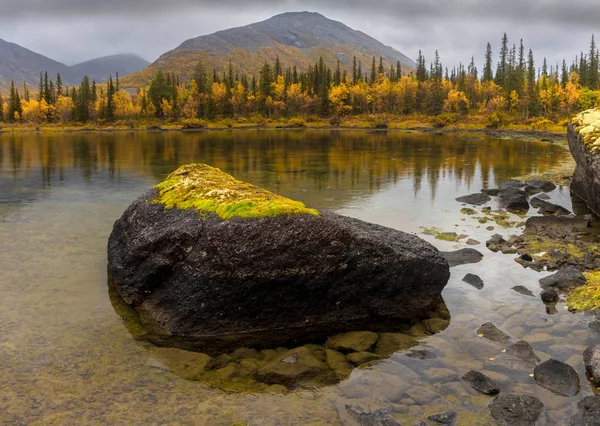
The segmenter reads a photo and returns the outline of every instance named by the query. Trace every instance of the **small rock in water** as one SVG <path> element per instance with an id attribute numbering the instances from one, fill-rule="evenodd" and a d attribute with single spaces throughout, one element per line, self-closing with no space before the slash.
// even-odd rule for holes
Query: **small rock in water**
<path id="1" fill-rule="evenodd" d="M 484 287 L 484 283 L 482 279 L 478 276 L 470 273 L 466 275 L 465 276 L 462 281 L 480 290 Z"/>
<path id="2" fill-rule="evenodd" d="M 510 336 L 500 330 L 493 324 L 488 322 L 482 325 L 476 332 L 483 337 L 493 341 L 505 344 L 510 341 Z"/>
<path id="3" fill-rule="evenodd" d="M 572 426 L 595 426 L 600 425 L 600 396 L 588 396 L 578 403 L 579 413 L 571 418 L 569 425 Z"/>
<path id="4" fill-rule="evenodd" d="M 595 321 L 588 324 L 588 327 L 593 333 L 598 334 L 600 335 L 600 321 Z"/>
<path id="5" fill-rule="evenodd" d="M 535 295 L 532 291 L 527 288 L 523 286 L 516 286 L 511 289 L 515 291 L 516 292 L 527 296 L 534 297 L 535 297 Z"/>
<path id="6" fill-rule="evenodd" d="M 533 349 L 529 343 L 525 341 L 520 341 L 508 347 L 506 353 L 509 355 L 515 356 L 525 361 L 535 365 L 540 362 L 540 360 L 535 353 Z"/>
<path id="7" fill-rule="evenodd" d="M 527 212 L 529 209 L 529 204 L 525 195 L 520 189 L 513 187 L 503 188 L 499 193 L 500 205 L 507 210 L 514 213 Z"/>
<path id="8" fill-rule="evenodd" d="M 551 359 L 539 365 L 534 369 L 534 379 L 538 385 L 553 391 L 561 395 L 569 397 L 577 395 L 580 390 L 580 381 L 577 372 L 570 366 L 557 360 Z"/>
<path id="9" fill-rule="evenodd" d="M 551 197 L 549 195 L 545 194 L 541 194 L 537 195 L 537 198 L 543 200 L 543 201 L 547 201 L 551 199 Z"/>
<path id="10" fill-rule="evenodd" d="M 350 405 L 346 404 L 345 409 L 352 419 L 362 426 L 401 426 L 391 415 L 387 409 L 380 409 L 372 411 L 363 408 L 355 405 Z"/>
<path id="11" fill-rule="evenodd" d="M 540 195 L 535 197 L 533 197 L 530 201 L 531 206 L 535 208 L 539 208 L 543 206 L 545 202 L 545 200 L 541 199 Z"/>
<path id="12" fill-rule="evenodd" d="M 410 358 L 418 359 L 422 360 L 433 359 L 437 358 L 437 356 L 434 352 L 422 349 L 416 349 L 411 351 L 407 353 L 406 352 L 406 356 Z"/>
<path id="13" fill-rule="evenodd" d="M 550 192 L 556 189 L 556 185 L 553 183 L 548 181 L 534 180 L 533 181 L 529 181 L 527 182 L 527 186 L 540 189 L 541 191 L 546 192 Z"/>
<path id="14" fill-rule="evenodd" d="M 596 345 L 586 349 L 583 354 L 583 358 L 585 367 L 587 372 L 591 377 L 597 385 L 600 385 L 600 345 Z"/>
<path id="15" fill-rule="evenodd" d="M 471 385 L 474 389 L 485 394 L 490 395 L 496 394 L 500 392 L 500 388 L 498 384 L 487 376 L 482 373 L 472 370 L 463 376 L 461 379 L 465 381 Z"/>
<path id="16" fill-rule="evenodd" d="M 531 185 L 528 185 L 524 187 L 523 190 L 525 193 L 525 194 L 529 196 L 537 194 L 543 191 L 541 189 Z"/>
<path id="17" fill-rule="evenodd" d="M 492 226 L 490 226 L 485 229 L 489 231 L 494 231 L 495 228 Z"/>
<path id="18" fill-rule="evenodd" d="M 546 289 L 542 291 L 541 296 L 542 301 L 545 303 L 554 303 L 558 301 L 559 299 L 559 295 L 557 291 L 553 288 L 552 287 Z"/>
<path id="19" fill-rule="evenodd" d="M 473 194 L 456 198 L 456 201 L 467 204 L 476 205 L 482 205 L 490 201 L 491 199 L 487 194 L 481 193 L 475 193 L 477 194 Z"/>
<path id="20" fill-rule="evenodd" d="M 464 234 L 460 234 L 462 235 L 458 235 L 456 239 L 459 240 L 463 240 L 469 237 L 467 236 L 469 235 Z"/>
<path id="21" fill-rule="evenodd" d="M 447 425 L 453 425 L 458 418 L 458 413 L 455 411 L 447 411 L 447 412 L 431 415 L 427 417 L 427 420 L 438 424 Z"/>
<path id="22" fill-rule="evenodd" d="M 580 271 L 572 268 L 567 268 L 559 271 L 555 274 L 541 279 L 539 283 L 542 288 L 545 289 L 553 287 L 554 288 L 562 291 L 566 291 L 586 284 L 586 279 Z"/>
<path id="23" fill-rule="evenodd" d="M 476 263 L 480 262 L 483 258 L 483 254 L 478 251 L 474 249 L 468 248 L 463 249 L 451 252 L 444 252 L 442 253 L 448 263 L 451 267 L 467 264 Z"/>
<path id="24" fill-rule="evenodd" d="M 466 244 L 472 246 L 479 245 L 482 243 L 478 241 L 473 239 L 468 239 L 466 242 Z"/>
<path id="25" fill-rule="evenodd" d="M 492 417 L 502 425 L 511 426 L 534 426 L 536 423 L 544 407 L 543 403 L 536 397 L 528 395 L 505 394 L 495 398 L 490 404 L 491 413 Z"/>

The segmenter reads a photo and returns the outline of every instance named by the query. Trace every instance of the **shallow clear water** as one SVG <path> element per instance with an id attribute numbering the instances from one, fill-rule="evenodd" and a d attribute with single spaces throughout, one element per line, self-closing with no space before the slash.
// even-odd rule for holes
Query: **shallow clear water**
<path id="1" fill-rule="evenodd" d="M 502 384 L 503 391 L 538 395 L 547 407 L 540 424 L 563 424 L 576 410 L 576 402 L 593 391 L 585 379 L 581 353 L 595 339 L 586 328 L 590 317 L 568 313 L 560 303 L 557 315 L 548 315 L 539 298 L 523 296 L 510 289 L 521 284 L 539 294 L 539 273 L 521 268 L 510 256 L 489 252 L 484 244 L 475 247 L 486 255 L 482 263 L 455 267 L 443 296 L 451 316 L 450 326 L 439 334 L 421 339 L 421 344 L 435 349 L 439 357 L 428 360 L 409 359 L 402 351 L 377 364 L 355 369 L 350 377 L 337 385 L 298 388 L 283 394 L 266 392 L 235 392 L 182 378 L 162 366 L 147 343 L 133 338 L 130 324 L 124 323 L 109 299 L 106 271 L 106 243 L 113 224 L 130 202 L 180 165 L 191 162 L 205 162 L 245 180 L 308 204 L 408 232 L 421 233 L 421 227 L 438 227 L 443 231 L 463 233 L 484 243 L 492 233 L 519 234 L 515 229 L 489 231 L 472 217 L 462 215 L 455 198 L 521 175 L 549 170 L 570 157 L 564 147 L 547 143 L 391 132 L 374 134 L 358 131 L 237 131 L 206 133 L 141 133 L 34 135 L 0 134 L 0 422 L 14 424 L 152 424 L 173 423 L 229 425 L 233 423 L 296 425 L 343 424 L 345 404 L 387 409 L 402 424 L 414 424 L 429 414 L 452 409 L 460 412 L 459 424 L 492 424 L 487 406 L 491 398 L 478 394 L 459 380 L 470 369 L 485 370 Z M 528 373 L 501 362 L 503 346 L 478 338 L 476 328 L 490 320 L 514 339 L 529 341 L 542 360 L 552 357 L 571 364 L 580 374 L 583 391 L 575 398 L 562 398 L 534 384 Z M 551 192 L 552 201 L 572 209 L 568 187 Z M 480 275 L 486 286 L 480 291 L 461 281 L 467 272 Z M 422 236 L 445 251 L 466 246 Z"/>

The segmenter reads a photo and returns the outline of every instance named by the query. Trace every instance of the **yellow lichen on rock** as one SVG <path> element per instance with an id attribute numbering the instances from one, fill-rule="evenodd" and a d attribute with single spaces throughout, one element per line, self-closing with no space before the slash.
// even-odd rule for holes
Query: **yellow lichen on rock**
<path id="1" fill-rule="evenodd" d="M 308 208 L 303 203 L 283 197 L 248 183 L 238 180 L 216 168 L 203 164 L 191 164 L 183 166 L 168 176 L 166 180 L 154 187 L 160 193 L 153 203 L 163 204 L 166 208 L 194 209 L 201 213 L 214 213 L 223 219 L 228 220 L 235 217 L 246 218 L 260 218 L 299 215 L 321 215 L 317 210 Z"/>
<path id="2" fill-rule="evenodd" d="M 593 152 L 600 152 L 600 109 L 592 109 L 582 112 L 573 118 L 573 123 L 576 128 L 575 130 L 580 136 L 585 146 Z"/>
<path id="3" fill-rule="evenodd" d="M 573 290 L 567 298 L 566 301 L 569 307 L 578 311 L 592 311 L 600 308 L 600 270 L 594 270 L 596 271 L 584 272 L 583 274 L 587 281 L 586 285 Z"/>

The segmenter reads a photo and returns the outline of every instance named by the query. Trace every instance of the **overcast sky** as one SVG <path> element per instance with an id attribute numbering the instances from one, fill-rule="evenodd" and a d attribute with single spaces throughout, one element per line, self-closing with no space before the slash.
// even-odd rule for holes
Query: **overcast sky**
<path id="1" fill-rule="evenodd" d="M 527 48 L 532 48 L 539 66 L 544 55 L 548 57 L 549 65 L 565 58 L 570 62 L 580 50 L 588 50 L 591 34 L 600 31 L 600 7 L 597 0 L 320 0 L 260 0 L 1 0 L 0 37 L 70 65 L 96 57 L 120 53 L 135 53 L 150 61 L 187 39 L 229 28 L 267 19 L 272 15 L 288 11 L 314 11 L 364 32 L 414 58 L 421 48 L 429 62 L 435 49 L 439 49 L 443 63 L 449 66 L 468 61 L 473 54 L 479 67 L 482 62 L 487 41 L 492 43 L 495 62 L 503 32 L 507 32 L 511 43 L 524 39 Z"/>

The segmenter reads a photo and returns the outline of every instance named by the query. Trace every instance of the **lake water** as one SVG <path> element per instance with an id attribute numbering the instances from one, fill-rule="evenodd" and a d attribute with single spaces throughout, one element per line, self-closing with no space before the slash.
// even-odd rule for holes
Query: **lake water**
<path id="1" fill-rule="evenodd" d="M 585 377 L 581 353 L 595 339 L 587 329 L 588 315 L 568 313 L 560 303 L 556 314 L 548 315 L 539 297 L 527 297 L 510 289 L 522 284 L 538 295 L 540 273 L 522 268 L 509 256 L 489 252 L 484 243 L 494 233 L 519 234 L 519 229 L 488 230 L 473 217 L 460 214 L 461 205 L 453 199 L 517 176 L 550 170 L 569 159 L 569 153 L 559 144 L 449 135 L 427 135 L 415 133 L 369 133 L 361 131 L 233 131 L 196 133 L 108 133 L 45 135 L 0 134 L 0 422 L 10 424 L 185 424 L 230 425 L 239 422 L 254 425 L 336 425 L 345 422 L 344 407 L 349 404 L 370 409 L 384 408 L 402 424 L 416 424 L 427 415 L 451 409 L 460 412 L 459 424 L 493 424 L 487 406 L 492 398 L 481 395 L 459 380 L 470 369 L 484 370 L 499 381 L 504 392 L 538 395 L 546 406 L 540 424 L 564 424 L 576 411 L 576 402 L 593 392 Z M 149 343 L 136 338 L 135 326 L 123 319 L 117 300 L 112 303 L 107 284 L 106 244 L 114 222 L 129 204 L 179 166 L 191 162 L 203 162 L 220 168 L 236 177 L 313 206 L 413 233 L 422 233 L 422 226 L 468 235 L 484 244 L 475 247 L 486 255 L 481 263 L 456 267 L 443 294 L 451 319 L 448 329 L 419 341 L 438 355 L 435 359 L 418 360 L 399 352 L 378 363 L 355 369 L 350 377 L 336 384 L 264 391 L 184 379 L 166 366 Z M 560 397 L 536 385 L 529 373 L 501 361 L 503 346 L 477 337 L 476 328 L 489 320 L 516 340 L 528 340 L 542 360 L 552 357 L 571 364 L 580 374 L 583 391 L 575 398 Z M 573 209 L 568 187 L 551 192 L 552 201 Z M 466 273 L 478 274 L 486 284 L 481 291 L 461 281 Z M 445 242 L 421 235 L 442 250 L 465 247 L 464 243 Z"/>

